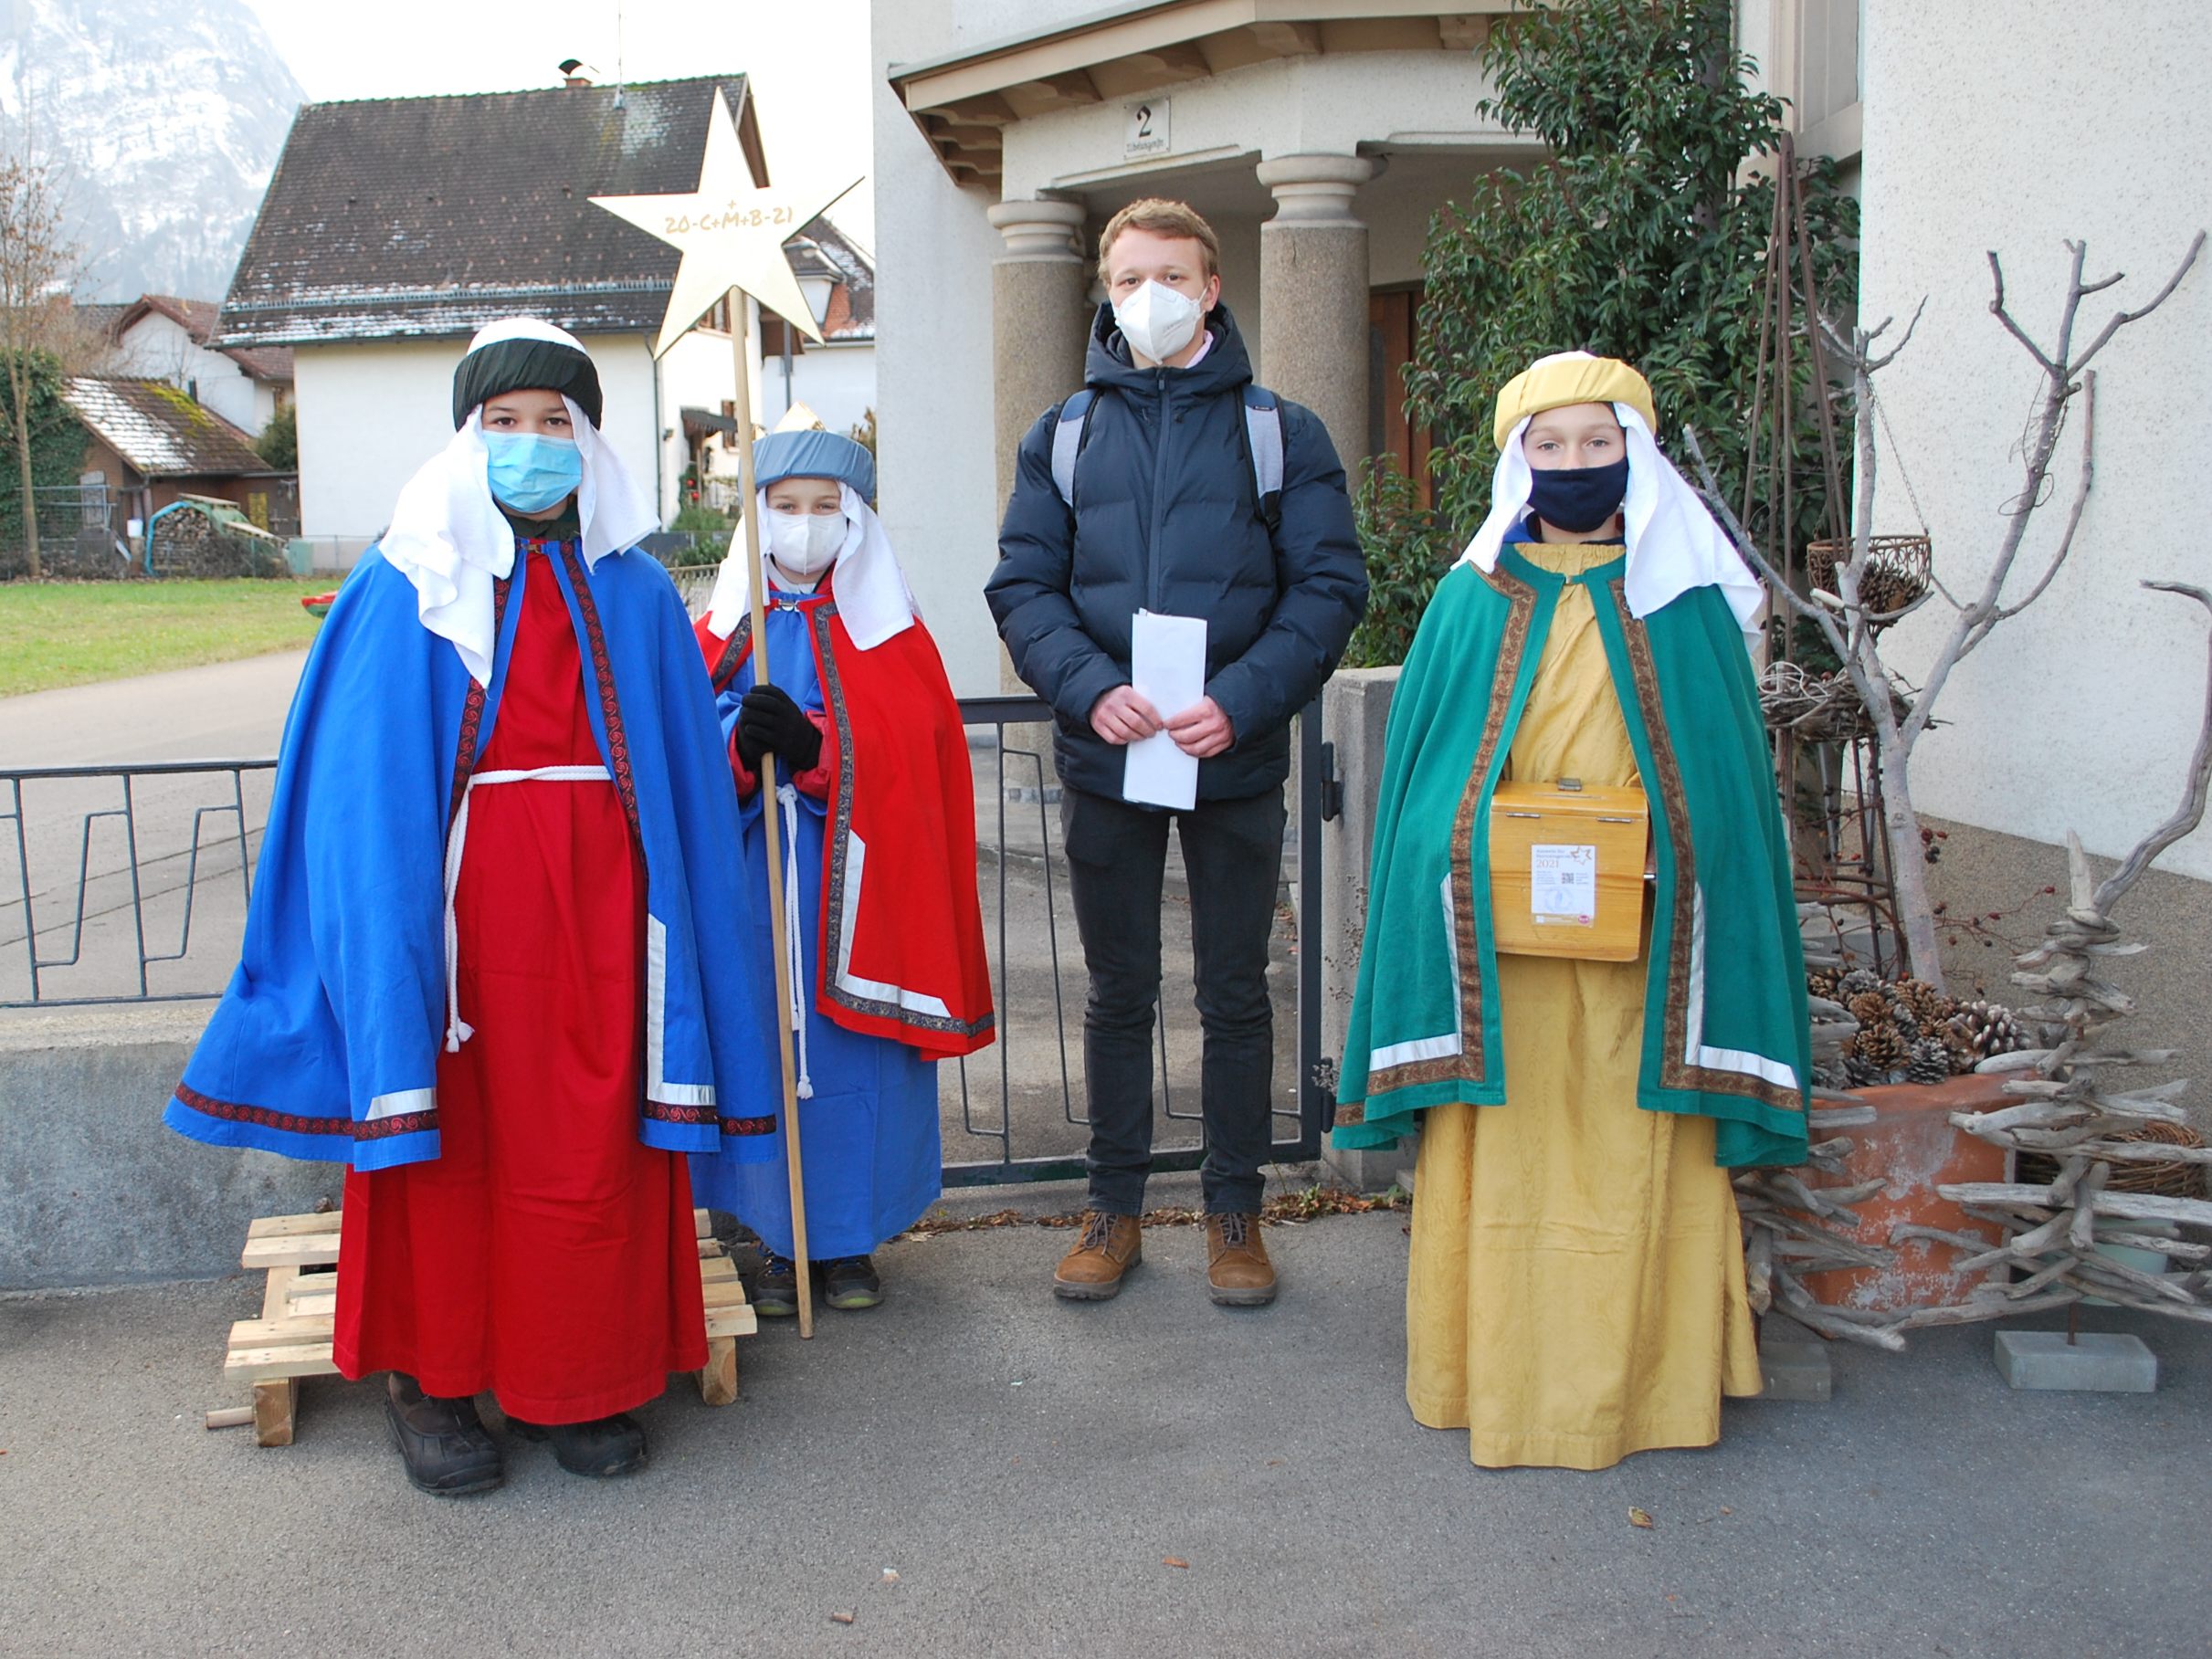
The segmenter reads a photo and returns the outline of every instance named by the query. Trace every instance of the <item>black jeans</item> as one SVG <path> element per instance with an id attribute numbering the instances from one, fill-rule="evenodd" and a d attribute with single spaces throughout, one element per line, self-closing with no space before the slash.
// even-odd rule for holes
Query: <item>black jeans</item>
<path id="1" fill-rule="evenodd" d="M 1169 819 L 1177 823 L 1189 888 L 1196 1003 L 1203 1029 L 1201 1097 L 1208 1149 L 1201 1174 L 1207 1213 L 1257 1213 L 1264 1192 L 1259 1169 L 1271 1143 L 1272 1025 L 1266 976 L 1287 812 L 1280 789 L 1243 800 L 1206 802 L 1180 814 L 1146 809 L 1066 786 L 1060 809 L 1073 904 L 1090 979 L 1084 1026 L 1084 1063 L 1091 1136 L 1087 1158 L 1090 1207 L 1115 1214 L 1141 1214 L 1152 1150 L 1153 1027 L 1161 982 L 1161 905 Z"/>

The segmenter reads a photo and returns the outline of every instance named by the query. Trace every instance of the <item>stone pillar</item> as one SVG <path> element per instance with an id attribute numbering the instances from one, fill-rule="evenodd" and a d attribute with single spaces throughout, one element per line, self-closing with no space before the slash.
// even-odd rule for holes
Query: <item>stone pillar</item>
<path id="1" fill-rule="evenodd" d="M 1013 489 L 1019 441 L 1043 412 L 1081 387 L 1090 310 L 1087 299 L 1090 267 L 1080 247 L 1085 210 L 1080 203 L 1041 198 L 1005 201 L 987 209 L 987 217 L 1006 244 L 992 270 L 994 417 L 998 510 L 1002 511 Z M 1006 691 L 1025 691 L 1002 652 L 1000 682 Z"/>
<path id="2" fill-rule="evenodd" d="M 1259 163 L 1256 176 L 1276 195 L 1278 212 L 1261 226 L 1262 384 L 1311 409 L 1322 419 L 1348 471 L 1369 452 L 1369 231 L 1351 210 L 1354 191 L 1380 171 L 1380 162 L 1354 155 L 1317 153 L 1276 157 Z"/>
<path id="3" fill-rule="evenodd" d="M 1334 746 L 1335 770 L 1343 793 L 1339 815 L 1322 827 L 1319 838 L 1322 888 L 1321 918 L 1311 932 L 1301 924 L 1301 940 L 1318 938 L 1322 961 L 1322 1055 L 1343 1068 L 1364 1063 L 1346 1052 L 1347 1030 L 1365 924 L 1373 838 L 1380 795 L 1386 720 L 1401 672 L 1397 667 L 1340 670 L 1323 686 L 1322 716 L 1324 739 Z M 1409 1186 L 1418 1139 L 1407 1135 L 1397 1148 L 1380 1151 L 1324 1150 L 1323 1159 L 1340 1181 L 1360 1192 L 1380 1192 L 1394 1184 Z"/>
<path id="4" fill-rule="evenodd" d="M 1085 211 L 1080 203 L 1041 199 L 1005 201 L 986 210 L 988 218 L 1006 244 L 992 268 L 995 447 L 1000 503 L 1012 492 L 1018 441 L 1042 412 L 1082 385 L 1090 267 L 1080 247 Z"/>

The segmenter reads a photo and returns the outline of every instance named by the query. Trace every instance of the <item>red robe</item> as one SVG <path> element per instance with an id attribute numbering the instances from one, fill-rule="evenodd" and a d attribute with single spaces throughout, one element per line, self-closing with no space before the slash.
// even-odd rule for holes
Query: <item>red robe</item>
<path id="1" fill-rule="evenodd" d="M 645 872 L 613 782 L 524 780 L 473 792 L 455 906 L 459 948 L 459 1008 L 475 1034 L 437 1066 L 443 1152 L 434 1160 L 346 1177 L 333 1355 L 345 1376 L 399 1370 L 441 1398 L 492 1391 L 507 1413 L 543 1424 L 590 1421 L 636 1407 L 664 1391 L 668 1373 L 705 1364 L 704 1321 L 687 1160 L 639 1142 Z M 504 688 L 479 772 L 601 762 L 587 716 L 583 666 L 568 611 L 542 552 L 532 546 Z"/>
<path id="2" fill-rule="evenodd" d="M 816 945 L 816 1004 L 821 1014 L 850 1031 L 907 1043 L 927 1059 L 953 1058 L 986 1047 L 995 1032 L 977 887 L 974 794 L 964 725 L 934 642 L 920 620 L 864 653 L 855 646 L 834 605 L 834 571 L 813 597 L 802 601 L 827 709 L 822 758 L 799 784 L 828 803 L 822 908 Z M 725 642 L 701 618 L 695 628 L 717 694 L 726 691 L 751 652 L 749 618 Z M 743 793 L 751 775 L 732 748 Z"/>

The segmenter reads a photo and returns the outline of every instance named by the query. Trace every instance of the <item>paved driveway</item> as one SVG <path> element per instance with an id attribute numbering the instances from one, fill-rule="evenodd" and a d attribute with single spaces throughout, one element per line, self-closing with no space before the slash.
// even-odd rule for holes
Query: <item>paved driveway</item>
<path id="1" fill-rule="evenodd" d="M 741 1401 L 717 1412 L 681 1384 L 644 1412 L 655 1461 L 639 1477 L 599 1486 L 563 1475 L 541 1447 L 518 1446 L 504 1491 L 454 1503 L 405 1486 L 370 1384 L 310 1383 L 294 1447 L 259 1450 L 247 1431 L 205 1432 L 226 1324 L 258 1305 L 245 1280 L 0 1302 L 0 1650 L 20 1654 L 1362 1654 L 1826 1659 L 1870 1654 L 2151 1659 L 2207 1652 L 2205 1427 L 2212 1402 L 2212 1331 L 2093 1311 L 2089 1323 L 2133 1324 L 2165 1358 L 2165 1389 L 2144 1397 L 2012 1394 L 1994 1372 L 1986 1328 L 1922 1332 L 1901 1358 L 1843 1349 L 1828 1404 L 1730 1403 L 1717 1448 L 1644 1454 L 1601 1475 L 1471 1468 L 1463 1435 L 1419 1429 L 1402 1404 L 1403 1217 L 1384 1212 L 1271 1233 L 1288 1288 L 1271 1310 L 1217 1310 L 1203 1299 L 1198 1230 L 1154 1229 L 1132 1284 L 1110 1304 L 1056 1304 L 1044 1279 L 1067 1234 L 1024 1228 L 894 1244 L 882 1254 L 890 1300 L 868 1315 L 823 1314 L 811 1344 L 779 1328 L 742 1344 Z"/>

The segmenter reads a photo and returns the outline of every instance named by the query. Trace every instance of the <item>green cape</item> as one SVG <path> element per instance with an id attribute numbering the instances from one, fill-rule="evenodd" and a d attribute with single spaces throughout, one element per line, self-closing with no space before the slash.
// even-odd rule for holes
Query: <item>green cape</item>
<path id="1" fill-rule="evenodd" d="M 1738 623 L 1717 587 L 1693 588 L 1638 622 L 1627 613 L 1620 559 L 1568 579 L 1539 569 L 1509 544 L 1490 574 L 1462 563 L 1443 578 L 1424 616 L 1390 709 L 1363 950 L 1342 1072 L 1334 1141 L 1341 1149 L 1389 1147 L 1422 1108 L 1453 1101 L 1491 1106 L 1506 1100 L 1490 886 L 1490 807 L 1565 582 L 1586 585 L 1650 807 L 1657 866 L 1638 1106 L 1716 1118 L 1716 1161 L 1726 1166 L 1802 1162 L 1810 1066 L 1806 988 L 1792 878 L 1755 686 Z"/>

